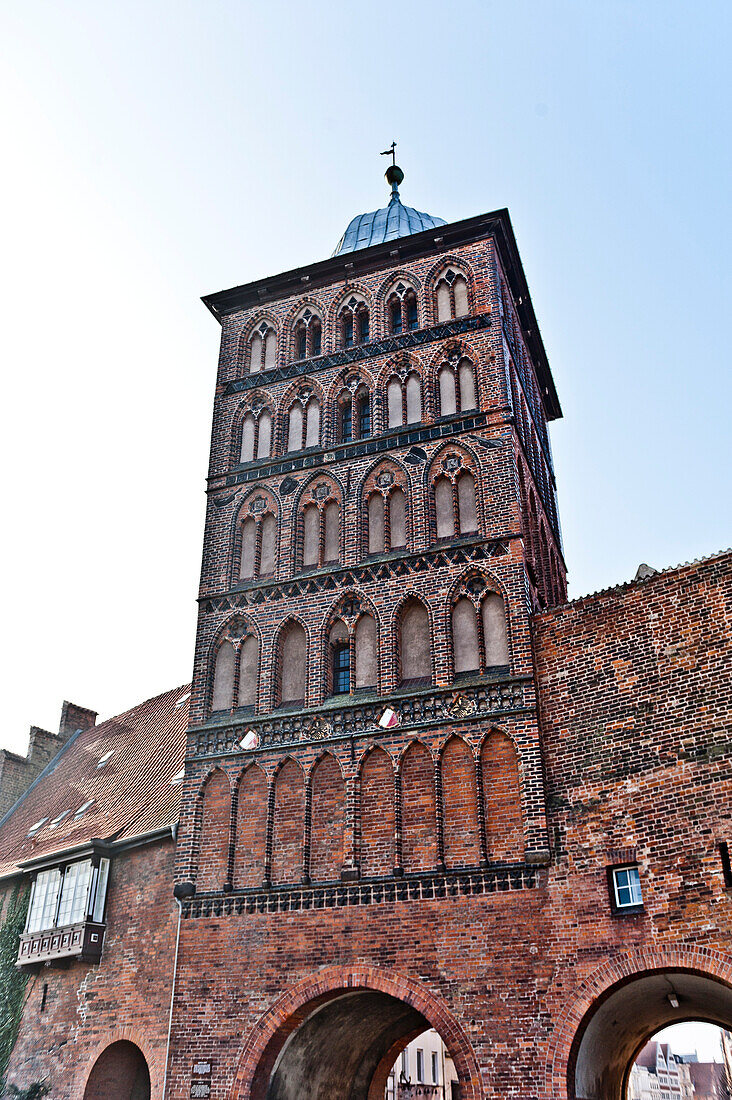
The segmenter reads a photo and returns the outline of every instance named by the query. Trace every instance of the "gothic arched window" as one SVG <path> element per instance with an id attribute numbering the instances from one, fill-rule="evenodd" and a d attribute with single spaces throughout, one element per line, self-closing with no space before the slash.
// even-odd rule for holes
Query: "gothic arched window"
<path id="1" fill-rule="evenodd" d="M 470 360 L 465 357 L 458 359 L 454 355 L 449 362 L 442 365 L 438 373 L 438 415 L 442 417 L 452 415 L 458 412 L 466 412 L 477 408 L 477 399 L 474 368 Z"/>
<path id="2" fill-rule="evenodd" d="M 418 328 L 418 307 L 416 294 L 414 288 L 400 281 L 389 295 L 387 301 L 387 314 L 390 332 L 395 335 L 414 330 Z"/>
<path id="3" fill-rule="evenodd" d="M 438 279 L 435 290 L 437 322 L 466 316 L 469 312 L 468 284 L 463 274 L 449 267 Z"/>
<path id="4" fill-rule="evenodd" d="M 431 638 L 428 610 L 418 598 L 410 598 L 402 607 L 399 618 L 399 633 L 400 678 L 402 684 L 417 684 L 430 682 L 432 677 Z"/>
<path id="5" fill-rule="evenodd" d="M 249 341 L 248 358 L 249 374 L 271 369 L 276 365 L 276 335 L 274 329 L 264 320 L 256 329 Z"/>
<path id="6" fill-rule="evenodd" d="M 295 359 L 300 360 L 320 356 L 322 351 L 322 322 L 320 317 L 309 308 L 306 308 L 295 323 L 294 336 L 294 343 Z"/>
<path id="7" fill-rule="evenodd" d="M 367 387 L 363 384 L 352 390 L 348 387 L 342 391 L 337 400 L 338 427 L 337 434 L 339 443 L 371 437 L 372 431 L 371 394 Z"/>
<path id="8" fill-rule="evenodd" d="M 376 688 L 378 680 L 378 655 L 376 622 L 370 614 L 360 614 L 354 626 L 352 620 L 350 626 L 342 619 L 338 619 L 333 623 L 328 636 L 329 666 L 329 681 L 327 688 L 331 695 L 351 694 L 356 691 Z"/>
<path id="9" fill-rule="evenodd" d="M 334 497 L 331 486 L 325 482 L 314 485 L 302 507 L 297 543 L 299 551 L 299 564 L 301 568 L 308 569 L 321 567 L 326 564 L 339 562 L 340 556 L 340 523 L 341 509 L 340 502 Z"/>
<path id="10" fill-rule="evenodd" d="M 352 297 L 341 309 L 339 316 L 339 325 L 341 341 L 341 347 L 346 348 L 368 342 L 370 338 L 370 324 L 368 307 L 363 300 Z"/>
<path id="11" fill-rule="evenodd" d="M 270 501 L 260 495 L 249 502 L 249 513 L 240 521 L 240 556 L 239 579 L 244 580 L 273 575 L 276 571 L 277 527 L 277 519 Z"/>
<path id="12" fill-rule="evenodd" d="M 505 607 L 502 595 L 486 589 L 485 581 L 477 577 L 467 582 L 465 588 L 452 605 L 451 619 L 455 675 L 504 669 L 510 664 Z"/>
<path id="13" fill-rule="evenodd" d="M 232 624 L 228 629 L 216 652 L 214 666 L 211 699 L 211 711 L 219 711 L 240 708 L 255 707 L 257 702 L 259 667 L 259 642 L 257 637 L 246 624 Z"/>
<path id="14" fill-rule="evenodd" d="M 388 428 L 399 427 L 405 424 L 419 423 L 422 419 L 422 390 L 420 377 L 414 370 L 398 375 L 392 375 L 387 384 L 387 412 Z"/>

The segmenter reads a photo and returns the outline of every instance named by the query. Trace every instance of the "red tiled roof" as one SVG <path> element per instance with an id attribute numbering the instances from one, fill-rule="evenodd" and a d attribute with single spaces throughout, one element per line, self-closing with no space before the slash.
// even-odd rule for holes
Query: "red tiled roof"
<path id="1" fill-rule="evenodd" d="M 107 840 L 130 839 L 174 824 L 178 820 L 181 786 L 170 781 L 184 766 L 190 685 L 184 685 L 151 699 L 72 738 L 0 826 L 0 877 L 12 873 L 20 863 L 83 844 L 94 838 Z M 47 819 L 35 836 L 27 837 L 30 829 L 43 818 Z M 56 828 L 49 828 L 50 823 L 65 811 L 71 811 Z M 90 799 L 94 801 L 76 822 L 75 812 Z M 112 754 L 102 768 L 97 764 L 110 750 Z"/>

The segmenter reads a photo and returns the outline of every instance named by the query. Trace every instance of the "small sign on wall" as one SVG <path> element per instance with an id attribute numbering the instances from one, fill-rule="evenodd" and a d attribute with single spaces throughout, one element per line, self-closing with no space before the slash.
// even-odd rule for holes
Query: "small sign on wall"
<path id="1" fill-rule="evenodd" d="M 193 1064 L 190 1092 L 190 1098 L 208 1098 L 211 1094 L 211 1086 L 212 1064 L 210 1061 L 199 1061 Z"/>

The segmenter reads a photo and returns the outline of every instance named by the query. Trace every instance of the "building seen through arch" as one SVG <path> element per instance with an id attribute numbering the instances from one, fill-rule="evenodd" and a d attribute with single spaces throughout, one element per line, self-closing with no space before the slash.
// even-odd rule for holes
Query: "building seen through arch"
<path id="1" fill-rule="evenodd" d="M 391 164 L 387 206 L 352 218 L 334 254 L 298 270 L 208 295 L 204 300 L 223 333 L 214 391 L 211 460 L 192 681 L 102 723 L 78 707 L 79 724 L 59 738 L 34 730 L 33 745 L 61 748 L 24 794 L 21 762 L 4 755 L 0 777 L 0 934 L 14 946 L 0 966 L 0 988 L 12 990 L 18 1016 L 0 1025 L 0 1075 L 21 1090 L 47 1081 L 55 1100 L 181 1100 L 196 1096 L 228 1100 L 403 1100 L 414 1097 L 456 1100 L 626 1100 L 633 1061 L 658 1031 L 684 1019 L 732 1026 L 731 702 L 732 553 L 662 571 L 644 567 L 627 584 L 569 603 L 549 431 L 562 412 L 507 210 L 450 223 L 402 204 L 403 171 Z"/>

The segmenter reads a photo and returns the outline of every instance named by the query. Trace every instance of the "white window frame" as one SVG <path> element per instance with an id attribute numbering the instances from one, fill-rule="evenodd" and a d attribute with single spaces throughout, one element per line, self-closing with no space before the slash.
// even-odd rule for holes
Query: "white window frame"
<path id="1" fill-rule="evenodd" d="M 644 905 L 639 869 L 636 863 L 612 868 L 613 906 L 619 911 L 638 908 Z M 627 892 L 629 900 L 621 900 L 621 891 Z M 620 883 L 620 876 L 625 876 L 624 881 Z"/>
<path id="2" fill-rule="evenodd" d="M 89 857 L 84 860 L 78 860 L 39 871 L 33 880 L 25 929 L 26 933 L 44 932 L 57 927 L 64 927 L 90 920 L 99 923 L 103 923 L 110 862 L 108 858 L 94 859 Z"/>

